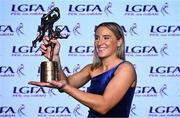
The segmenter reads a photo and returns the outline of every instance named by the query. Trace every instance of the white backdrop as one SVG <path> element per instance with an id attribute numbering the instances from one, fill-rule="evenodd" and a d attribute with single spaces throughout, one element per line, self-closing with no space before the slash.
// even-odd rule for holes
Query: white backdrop
<path id="1" fill-rule="evenodd" d="M 108 0 L 55 0 L 0 0 L 0 75 L 0 117 L 12 117 L 37 118 L 52 117 L 50 118 L 62 117 L 73 118 L 86 117 L 88 113 L 88 108 L 64 93 L 60 93 L 55 89 L 43 88 L 27 85 L 28 81 L 33 80 L 39 81 L 39 66 L 41 62 L 46 60 L 41 54 L 38 48 L 32 48 L 32 42 L 36 37 L 38 33 L 37 30 L 42 14 L 46 13 L 54 7 L 59 7 L 61 15 L 61 18 L 55 23 L 54 27 L 59 27 L 62 31 L 63 35 L 68 35 L 67 39 L 58 40 L 62 43 L 61 53 L 61 57 L 63 69 L 66 74 L 70 75 L 77 71 L 87 64 L 91 63 L 92 61 L 94 34 L 94 27 L 100 23 L 106 21 L 111 21 L 119 23 L 122 27 L 125 33 L 126 49 L 126 58 L 133 63 L 136 69 L 138 78 L 138 82 L 130 114 L 130 117 L 135 118 L 143 118 L 148 117 L 153 118 L 157 117 L 164 118 L 171 117 L 175 118 L 180 117 L 180 62 L 180 13 L 179 0 L 153 0 L 149 1 L 145 0 Z M 89 83 L 80 89 L 86 92 L 86 89 L 89 85 Z"/>

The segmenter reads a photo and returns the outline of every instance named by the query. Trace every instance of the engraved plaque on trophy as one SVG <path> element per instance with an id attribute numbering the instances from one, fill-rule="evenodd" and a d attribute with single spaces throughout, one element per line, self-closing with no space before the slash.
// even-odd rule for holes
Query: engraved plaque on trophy
<path id="1" fill-rule="evenodd" d="M 45 62 L 41 62 L 40 69 L 41 67 L 40 76 L 40 81 L 43 82 L 47 82 L 53 80 L 58 80 L 58 66 L 57 62 L 51 61 L 43 61 Z"/>

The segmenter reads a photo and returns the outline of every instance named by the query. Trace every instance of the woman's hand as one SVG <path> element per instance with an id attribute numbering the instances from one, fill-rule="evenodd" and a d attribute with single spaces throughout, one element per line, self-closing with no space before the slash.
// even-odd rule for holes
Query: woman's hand
<path id="1" fill-rule="evenodd" d="M 40 49 L 43 54 L 43 56 L 50 60 L 50 53 L 52 49 L 51 48 L 50 43 L 53 43 L 55 46 L 53 52 L 53 58 L 52 62 L 53 61 L 59 62 L 59 58 L 60 44 L 55 38 L 53 38 L 50 40 L 46 35 L 43 40 L 43 42 L 40 46 Z M 28 84 L 33 85 L 39 86 L 42 87 L 56 88 L 60 90 L 60 92 L 62 88 L 63 90 L 63 87 L 67 84 L 67 80 L 57 80 L 59 81 L 51 80 L 53 81 L 44 82 L 32 81 L 28 82 Z"/>
<path id="2" fill-rule="evenodd" d="M 33 85 L 39 86 L 42 87 L 57 88 L 58 89 L 61 91 L 63 91 L 64 86 L 68 85 L 67 84 L 66 81 L 61 80 L 63 81 L 58 81 L 52 80 L 48 82 L 42 82 L 32 81 L 28 82 L 28 84 Z"/>
<path id="3" fill-rule="evenodd" d="M 48 44 L 52 43 L 56 45 L 55 46 L 53 52 L 54 56 L 53 54 L 53 61 L 59 61 L 57 59 L 59 58 L 60 44 L 57 40 L 53 38 L 53 39 L 50 40 L 47 36 L 45 36 L 43 42 L 40 46 L 40 49 L 44 56 L 48 59 L 50 59 L 51 46 Z"/>

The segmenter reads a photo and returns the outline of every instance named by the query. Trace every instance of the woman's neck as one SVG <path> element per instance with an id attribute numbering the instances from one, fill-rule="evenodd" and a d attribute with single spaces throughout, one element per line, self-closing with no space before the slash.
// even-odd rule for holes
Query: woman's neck
<path id="1" fill-rule="evenodd" d="M 108 58 L 100 60 L 102 61 L 102 63 L 101 67 L 103 71 L 104 71 L 108 70 L 112 68 L 118 64 L 123 61 L 124 60 L 122 60 L 117 57 L 111 58 L 113 57 L 109 58 L 108 60 Z"/>

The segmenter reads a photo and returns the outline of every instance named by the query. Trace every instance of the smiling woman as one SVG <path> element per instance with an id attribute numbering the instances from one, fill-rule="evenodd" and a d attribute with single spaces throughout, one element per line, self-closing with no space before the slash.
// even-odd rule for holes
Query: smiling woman
<path id="1" fill-rule="evenodd" d="M 70 76 L 66 76 L 62 69 L 59 56 L 60 48 L 60 43 L 54 39 L 49 40 L 55 44 L 53 56 L 53 61 L 55 61 L 59 64 L 58 77 L 62 79 L 58 81 L 52 80 L 47 83 L 41 82 L 30 81 L 29 84 L 45 87 L 57 88 L 60 92 L 64 92 L 68 94 L 89 108 L 89 113 L 87 117 L 128 117 L 130 110 L 131 106 L 137 81 L 136 78 L 136 73 L 133 65 L 129 62 L 125 60 L 125 45 L 124 36 L 123 32 L 121 28 L 117 23 L 113 22 L 104 22 L 100 24 L 95 28 L 95 39 L 94 44 L 95 48 L 94 53 L 93 63 L 87 65 L 82 69 L 78 72 L 75 73 Z M 45 36 L 43 43 L 40 48 L 46 58 L 50 59 L 50 55 L 51 47 L 46 46 L 48 45 L 49 38 Z M 90 86 L 87 88 L 87 92 L 79 90 L 79 88 L 85 85 L 85 84 L 90 81 Z"/>

